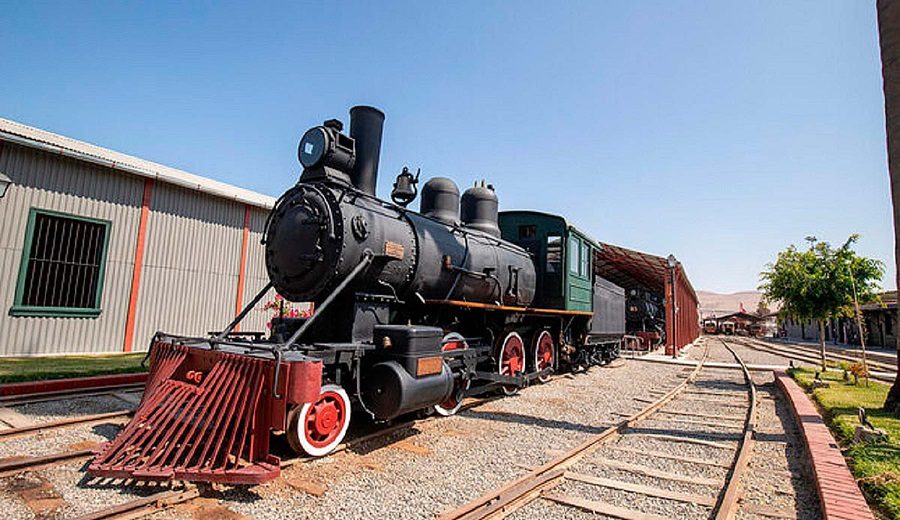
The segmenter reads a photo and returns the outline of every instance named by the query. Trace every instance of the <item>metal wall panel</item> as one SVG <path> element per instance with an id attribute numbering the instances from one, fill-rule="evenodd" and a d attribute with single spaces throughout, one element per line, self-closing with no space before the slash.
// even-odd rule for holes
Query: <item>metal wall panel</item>
<path id="1" fill-rule="evenodd" d="M 265 265 L 265 246 L 260 243 L 264 229 L 266 219 L 269 212 L 260 208 L 251 207 L 249 231 L 248 255 L 244 299 L 244 305 L 248 304 L 252 299 L 269 281 Z M 270 289 L 268 293 L 250 313 L 242 324 L 242 331 L 268 331 L 266 326 L 273 312 L 262 309 L 265 302 L 273 300 L 276 294 L 274 289 Z"/>
<path id="2" fill-rule="evenodd" d="M 244 212 L 244 204 L 225 200 L 184 188 L 160 183 L 154 186 L 147 229 L 144 263 L 138 300 L 134 350 L 146 350 L 154 333 L 159 330 L 176 334 L 204 336 L 208 331 L 221 330 L 233 318 L 240 259 Z"/>
<path id="3" fill-rule="evenodd" d="M 133 264 L 133 250 L 135 245 L 144 179 L 110 171 L 109 169 L 3 142 L 0 149 L 0 170 L 12 179 L 13 184 L 4 198 L 0 200 L 0 315 L 0 356 L 84 352 L 116 352 L 121 350 Z M 112 221 L 100 317 L 92 318 L 70 318 L 13 317 L 8 314 L 13 303 L 29 211 L 33 207 Z"/>

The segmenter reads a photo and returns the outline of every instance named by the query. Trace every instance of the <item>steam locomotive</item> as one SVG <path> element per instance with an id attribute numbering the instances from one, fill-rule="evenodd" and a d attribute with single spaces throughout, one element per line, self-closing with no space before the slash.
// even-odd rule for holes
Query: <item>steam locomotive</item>
<path id="1" fill-rule="evenodd" d="M 634 288 L 629 290 L 626 300 L 626 328 L 628 333 L 642 338 L 642 340 L 652 344 L 647 344 L 648 348 L 665 342 L 665 320 L 663 299 L 662 295 L 648 290 Z"/>
<path id="2" fill-rule="evenodd" d="M 269 215 L 263 238 L 269 282 L 231 324 L 213 337 L 195 338 L 158 333 L 150 345 L 150 379 L 134 419 L 116 439 L 104 446 L 89 468 L 94 475 L 146 479 L 178 479 L 253 484 L 278 476 L 278 459 L 269 451 L 270 433 L 283 434 L 294 451 L 320 457 L 334 450 L 345 436 L 352 415 L 361 414 L 383 422 L 414 411 L 431 410 L 446 416 L 458 412 L 464 397 L 492 391 L 511 394 L 528 385 L 547 381 L 552 373 L 607 363 L 616 357 L 625 327 L 625 290 L 593 274 L 593 255 L 599 245 L 560 216 L 530 211 L 499 212 L 496 191 L 482 180 L 461 194 L 453 180 L 436 176 L 422 185 L 419 212 L 407 208 L 419 194 L 418 176 L 405 167 L 395 180 L 389 203 L 375 196 L 384 114 L 371 106 L 351 108 L 349 136 L 336 118 L 308 130 L 299 141 L 298 157 L 303 169 L 298 182 L 280 197 Z M 288 300 L 314 303 L 315 313 L 309 318 L 274 318 L 269 338 L 234 331 L 243 318 L 272 288 Z"/>

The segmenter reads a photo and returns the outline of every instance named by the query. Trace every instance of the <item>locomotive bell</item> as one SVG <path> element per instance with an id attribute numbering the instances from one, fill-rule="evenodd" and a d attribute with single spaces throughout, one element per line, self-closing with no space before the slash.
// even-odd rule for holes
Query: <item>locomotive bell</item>
<path id="1" fill-rule="evenodd" d="M 419 169 L 414 177 L 405 165 L 400 174 L 398 174 L 391 193 L 391 198 L 393 202 L 403 207 L 405 207 L 415 199 L 418 191 L 417 187 L 420 171 Z"/>

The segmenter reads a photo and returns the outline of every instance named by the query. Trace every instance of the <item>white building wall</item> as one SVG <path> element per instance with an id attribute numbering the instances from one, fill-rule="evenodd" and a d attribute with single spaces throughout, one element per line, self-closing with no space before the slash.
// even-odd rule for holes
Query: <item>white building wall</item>
<path id="1" fill-rule="evenodd" d="M 0 356 L 85 352 L 116 352 L 121 350 L 133 265 L 133 253 L 136 242 L 144 180 L 115 172 L 105 168 L 3 142 L 0 147 L 0 170 L 11 178 L 13 184 L 4 198 L 0 199 Z M 28 317 L 10 316 L 9 311 L 13 305 L 30 208 L 45 209 L 111 221 L 109 246 L 100 315 L 92 318 L 57 317 Z"/>
<path id="2" fill-rule="evenodd" d="M 166 184 L 156 184 L 154 188 L 151 200 L 135 329 L 134 350 L 145 350 L 156 331 L 195 336 L 205 336 L 208 332 L 224 328 L 234 316 L 234 312 L 240 261 L 244 214 L 244 204 L 221 199 L 195 191 Z"/>

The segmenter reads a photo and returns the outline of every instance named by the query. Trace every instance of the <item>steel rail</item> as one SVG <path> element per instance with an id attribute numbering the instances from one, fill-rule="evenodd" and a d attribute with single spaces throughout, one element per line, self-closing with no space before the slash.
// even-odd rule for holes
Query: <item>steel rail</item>
<path id="1" fill-rule="evenodd" d="M 0 478 L 17 474 L 23 472 L 55 465 L 92 456 L 94 453 L 94 449 L 82 449 L 40 456 L 30 457 L 16 457 L 4 460 L 0 460 Z"/>
<path id="2" fill-rule="evenodd" d="M 749 460 L 752 455 L 756 425 L 756 413 L 757 391 L 751 375 L 745 363 L 729 345 L 724 339 L 720 341 L 740 365 L 748 386 L 749 397 L 750 401 L 742 437 L 739 443 L 739 447 L 735 457 L 733 466 L 729 473 L 724 492 L 719 495 L 719 500 L 714 509 L 716 520 L 732 520 L 736 512 L 741 490 L 741 479 L 749 467 Z"/>
<path id="3" fill-rule="evenodd" d="M 764 345 L 757 343 L 744 341 L 741 339 L 732 339 L 732 341 L 747 348 L 774 355 L 796 360 L 810 363 L 819 367 L 821 361 L 818 355 L 806 350 L 799 352 L 791 351 L 783 347 L 779 348 L 774 346 Z M 870 373 L 869 378 L 881 382 L 892 383 L 896 377 L 890 376 L 885 376 L 878 374 Z M 896 373 L 896 367 L 892 370 Z"/>
<path id="4" fill-rule="evenodd" d="M 543 490 L 556 484 L 565 476 L 565 469 L 597 449 L 604 443 L 619 436 L 626 430 L 655 412 L 675 398 L 697 378 L 709 355 L 708 343 L 700 361 L 682 382 L 640 411 L 588 439 L 575 447 L 517 479 L 488 492 L 472 501 L 453 510 L 441 514 L 438 518 L 442 520 L 451 520 L 462 519 L 471 520 L 492 517 L 504 517 L 521 508 L 540 496 Z"/>
<path id="5" fill-rule="evenodd" d="M 189 485 L 183 490 L 168 490 L 156 493 L 145 497 L 102 509 L 77 517 L 76 520 L 92 520 L 123 519 L 127 518 L 131 519 L 140 518 L 178 504 L 193 500 L 201 495 L 196 485 Z"/>
<path id="6" fill-rule="evenodd" d="M 762 341 L 751 337 L 742 338 L 745 343 L 737 342 L 743 344 L 749 344 L 761 348 L 780 352 L 784 351 L 791 352 L 797 352 L 807 355 L 820 356 L 819 346 L 815 345 L 806 345 L 797 343 L 777 345 Z M 861 355 L 855 356 L 841 349 L 830 347 L 826 345 L 826 356 L 836 360 L 856 362 L 861 361 Z M 877 366 L 879 370 L 896 372 L 897 368 L 896 363 L 871 358 L 871 353 L 867 352 L 867 364 L 871 366 Z"/>
<path id="7" fill-rule="evenodd" d="M 183 490 L 169 490 L 109 507 L 100 509 L 79 517 L 75 520 L 133 520 L 144 517 L 176 505 L 191 501 L 202 496 L 197 485 L 190 484 Z M 431 416 L 402 422 L 349 440 L 339 445 L 330 455 L 347 450 L 371 440 L 388 436 L 394 433 L 416 425 L 442 419 L 440 416 Z M 502 398 L 502 395 L 483 398 L 474 398 L 469 402 L 463 404 L 458 412 L 466 411 Z M 281 468 L 284 469 L 299 464 L 311 463 L 315 458 L 297 456 L 281 461 Z"/>
<path id="8" fill-rule="evenodd" d="M 64 419 L 56 421 L 35 424 L 31 425 L 0 430 L 0 441 L 25 434 L 37 432 L 70 426 L 98 422 L 106 420 L 129 416 L 133 414 L 132 410 L 121 411 L 102 413 Z"/>
<path id="9" fill-rule="evenodd" d="M 0 397 L 0 406 L 17 406 L 42 402 L 72 398 L 92 397 L 112 394 L 115 392 L 123 392 L 141 390 L 145 387 L 144 383 L 118 385 L 71 390 L 47 392 Z"/>

